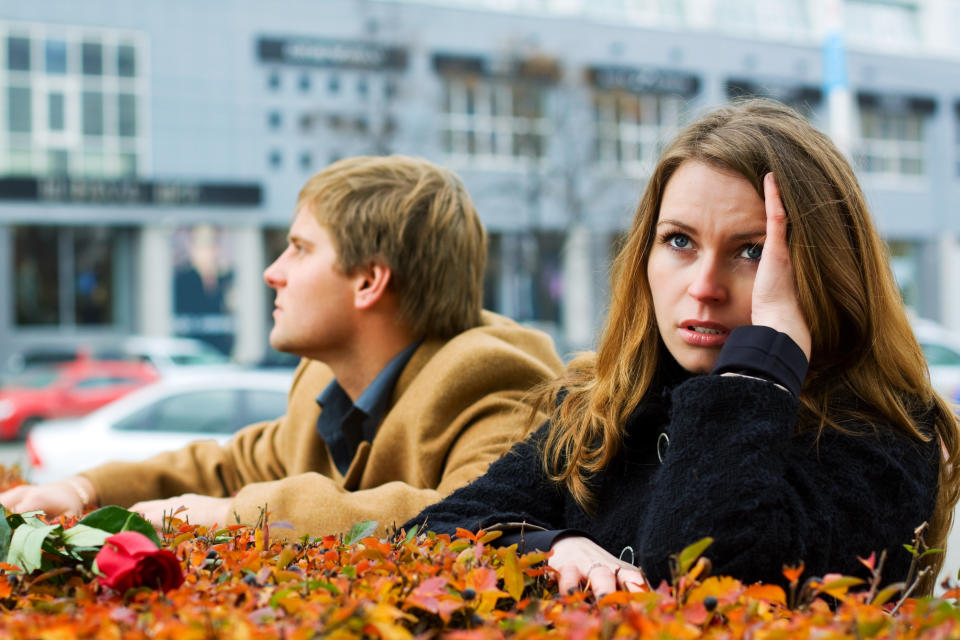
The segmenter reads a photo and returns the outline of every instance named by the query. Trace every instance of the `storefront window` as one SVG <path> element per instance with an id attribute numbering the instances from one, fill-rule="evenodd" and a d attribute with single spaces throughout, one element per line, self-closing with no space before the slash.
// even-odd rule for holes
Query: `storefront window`
<path id="1" fill-rule="evenodd" d="M 14 255 L 15 323 L 20 326 L 67 325 L 95 326 L 116 324 L 118 296 L 116 290 L 117 254 L 123 232 L 114 228 L 96 227 L 19 226 L 13 229 Z"/>
<path id="2" fill-rule="evenodd" d="M 16 324 L 21 326 L 58 324 L 60 319 L 59 232 L 58 227 L 14 227 L 13 232 L 14 262 L 15 316 Z"/>
<path id="3" fill-rule="evenodd" d="M 228 235 L 222 230 L 209 225 L 199 225 L 192 227 L 178 229 L 174 235 L 174 331 L 177 335 L 197 338 L 207 342 L 225 354 L 231 354 L 234 340 L 234 329 L 232 313 L 232 287 L 233 283 L 232 250 Z"/>
<path id="4" fill-rule="evenodd" d="M 562 302 L 564 290 L 562 252 L 565 237 L 563 233 L 547 231 L 528 232 L 494 233 L 489 234 L 487 265 L 484 284 L 484 306 L 522 322 L 542 323 L 546 329 L 558 330 L 562 320 Z"/>
<path id="5" fill-rule="evenodd" d="M 114 323 L 114 289 L 113 230 L 101 227 L 99 228 L 78 229 L 73 232 L 74 317 L 77 325 L 106 325 Z"/>

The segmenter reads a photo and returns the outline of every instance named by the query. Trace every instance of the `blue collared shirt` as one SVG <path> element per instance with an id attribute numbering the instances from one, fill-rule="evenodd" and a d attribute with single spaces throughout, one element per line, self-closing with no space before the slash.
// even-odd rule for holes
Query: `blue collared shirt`
<path id="1" fill-rule="evenodd" d="M 318 432 L 325 442 L 340 473 L 346 473 L 361 442 L 372 441 L 385 414 L 396 383 L 402 371 L 422 341 L 417 340 L 392 358 L 354 403 L 334 378 L 316 399 L 321 411 L 317 424 Z"/>

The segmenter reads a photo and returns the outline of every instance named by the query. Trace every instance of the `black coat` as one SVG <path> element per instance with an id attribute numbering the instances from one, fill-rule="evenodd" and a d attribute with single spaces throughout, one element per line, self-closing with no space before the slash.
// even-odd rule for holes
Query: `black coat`
<path id="1" fill-rule="evenodd" d="M 714 575 L 729 575 L 748 583 L 758 581 L 783 583 L 782 566 L 805 562 L 805 577 L 833 572 L 866 576 L 857 558 L 888 550 L 884 582 L 904 580 L 911 558 L 902 545 L 912 541 L 914 528 L 932 516 L 937 491 L 939 446 L 935 437 L 927 444 L 884 425 L 843 425 L 859 433 L 846 435 L 828 427 L 818 439 L 815 430 L 797 433 L 798 401 L 792 394 L 766 380 L 739 376 L 702 375 L 654 386 L 628 420 L 624 446 L 610 466 L 593 479 L 594 515 L 585 514 L 565 488 L 545 478 L 539 449 L 549 426 L 545 425 L 489 468 L 486 474 L 410 520 L 435 531 L 453 533 L 457 526 L 473 529 L 508 522 L 528 522 L 550 531 L 524 534 L 525 550 L 549 548 L 559 529 L 582 530 L 613 555 L 635 561 L 653 586 L 670 577 L 667 558 L 707 535 L 715 539 L 705 554 L 712 561 Z M 657 444 L 664 432 L 670 441 L 659 461 Z M 502 537 L 502 544 L 521 540 L 516 533 Z M 920 424 L 922 431 L 933 433 L 932 424 Z"/>

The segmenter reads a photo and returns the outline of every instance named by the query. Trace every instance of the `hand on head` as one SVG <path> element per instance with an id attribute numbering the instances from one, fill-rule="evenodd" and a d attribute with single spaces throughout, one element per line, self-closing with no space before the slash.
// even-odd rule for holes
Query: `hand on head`
<path id="1" fill-rule="evenodd" d="M 646 589 L 646 581 L 640 569 L 618 559 L 589 539 L 578 536 L 570 536 L 559 539 L 550 547 L 553 553 L 547 564 L 558 572 L 558 586 L 561 593 L 568 593 L 578 588 L 590 589 L 599 598 L 618 589 L 630 591 L 638 591 Z"/>
<path id="2" fill-rule="evenodd" d="M 794 272 L 787 243 L 787 218 L 774 175 L 768 172 L 764 178 L 764 193 L 766 216 L 766 236 L 753 287 L 751 318 L 752 324 L 766 326 L 787 334 L 803 351 L 809 361 L 812 341 L 809 328 L 801 310 L 794 280 Z"/>

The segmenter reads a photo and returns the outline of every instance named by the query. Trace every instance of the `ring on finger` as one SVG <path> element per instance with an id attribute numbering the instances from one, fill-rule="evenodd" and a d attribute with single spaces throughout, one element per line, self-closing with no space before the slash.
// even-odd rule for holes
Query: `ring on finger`
<path id="1" fill-rule="evenodd" d="M 593 561 L 588 567 L 584 575 L 589 576 L 594 569 L 598 567 L 603 567 L 611 571 L 614 571 L 607 564 L 601 561 Z"/>

